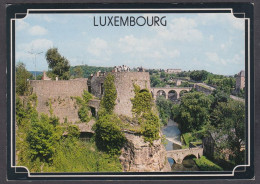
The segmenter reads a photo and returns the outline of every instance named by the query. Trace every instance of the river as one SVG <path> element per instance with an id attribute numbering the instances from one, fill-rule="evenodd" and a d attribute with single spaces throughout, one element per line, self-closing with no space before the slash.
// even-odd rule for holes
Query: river
<path id="1" fill-rule="evenodd" d="M 178 124 L 172 120 L 170 119 L 168 122 L 167 126 L 163 127 L 162 132 L 165 135 L 167 143 L 165 146 L 166 150 L 168 151 L 172 150 L 181 149 L 181 145 L 180 147 L 181 141 L 180 137 L 181 133 L 180 130 L 178 128 Z M 170 158 L 168 158 L 168 160 L 171 166 L 173 172 L 174 171 L 199 171 L 199 169 L 191 157 L 188 157 L 184 159 L 182 164 L 178 164 L 174 163 L 174 160 Z"/>

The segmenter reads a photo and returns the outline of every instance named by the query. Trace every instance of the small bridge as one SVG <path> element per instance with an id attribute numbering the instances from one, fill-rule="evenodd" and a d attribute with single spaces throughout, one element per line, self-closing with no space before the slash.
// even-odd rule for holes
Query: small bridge
<path id="1" fill-rule="evenodd" d="M 166 99 L 175 100 L 179 99 L 184 93 L 189 91 L 193 88 L 191 87 L 153 87 L 155 88 L 151 88 L 151 91 L 154 98 L 155 99 L 160 96 L 164 96 Z"/>
<path id="2" fill-rule="evenodd" d="M 201 147 L 194 147 L 196 148 L 191 148 L 175 150 L 167 151 L 167 156 L 168 158 L 172 158 L 177 164 L 181 164 L 185 157 L 186 157 L 190 155 L 194 155 L 197 159 L 201 157 L 203 154 L 203 148 Z"/>

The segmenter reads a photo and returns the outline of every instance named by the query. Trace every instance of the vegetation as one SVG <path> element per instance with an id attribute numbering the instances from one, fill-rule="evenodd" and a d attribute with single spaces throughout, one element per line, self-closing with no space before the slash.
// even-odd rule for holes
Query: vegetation
<path id="1" fill-rule="evenodd" d="M 203 156 L 198 159 L 194 159 L 194 160 L 196 164 L 202 172 L 203 171 L 223 171 L 223 168 L 222 168 L 216 164 L 209 160 L 204 156 Z"/>
<path id="2" fill-rule="evenodd" d="M 195 81 L 202 81 L 206 80 L 209 73 L 210 72 L 208 72 L 204 70 L 194 70 L 196 71 L 192 71 L 190 74 L 190 78 Z"/>
<path id="3" fill-rule="evenodd" d="M 45 56 L 48 64 L 49 68 L 52 69 L 50 73 L 52 78 L 55 78 L 56 76 L 61 80 L 68 80 L 70 77 L 70 68 L 69 61 L 64 57 L 60 55 L 57 48 L 52 48 L 47 51 Z"/>
<path id="4" fill-rule="evenodd" d="M 32 76 L 32 74 L 26 70 L 25 65 L 24 63 L 18 63 L 16 66 L 16 79 L 15 77 L 16 85 L 16 93 L 19 95 L 27 95 L 29 92 L 30 87 L 28 79 L 30 79 Z"/>
<path id="5" fill-rule="evenodd" d="M 160 128 L 159 117 L 153 112 L 152 108 L 153 104 L 152 101 L 152 97 L 148 89 L 143 89 L 142 91 L 139 86 L 134 84 L 134 88 L 135 96 L 131 101 L 133 105 L 132 108 L 133 115 L 137 118 L 139 123 L 141 127 L 141 133 L 144 137 L 144 140 L 149 142 L 152 144 L 153 141 L 158 139 L 160 138 L 159 134 Z"/>
<path id="6" fill-rule="evenodd" d="M 84 90 L 83 93 L 82 97 L 73 97 L 76 99 L 76 103 L 79 105 L 78 116 L 82 123 L 83 122 L 89 122 L 90 120 L 89 113 L 89 109 L 90 111 L 88 104 L 89 100 L 93 98 L 93 97 L 88 91 Z"/>
<path id="7" fill-rule="evenodd" d="M 180 105 L 174 109 L 176 115 L 174 116 L 174 120 L 179 123 L 179 127 L 182 133 L 191 132 L 195 130 L 199 130 L 205 125 L 209 122 L 209 108 L 211 104 L 211 100 L 203 93 L 199 92 L 195 92 L 191 93 L 188 93 L 182 97 L 182 99 Z"/>
<path id="8" fill-rule="evenodd" d="M 139 116 L 143 114 L 141 113 L 147 113 L 151 112 L 152 106 L 152 96 L 148 89 L 145 89 L 141 90 L 139 86 L 134 84 L 134 88 L 135 96 L 132 100 L 131 98 L 132 105 L 133 103 L 132 110 L 133 114 Z"/>
<path id="9" fill-rule="evenodd" d="M 111 114 L 113 111 L 116 104 L 117 93 L 116 88 L 114 82 L 114 77 L 110 72 L 106 77 L 104 83 L 104 95 L 101 101 L 101 106 L 105 109 L 108 114 Z"/>
<path id="10" fill-rule="evenodd" d="M 99 149 L 104 151 L 110 154 L 111 155 L 120 154 L 120 150 L 123 146 L 126 140 L 119 126 L 117 125 L 121 123 L 119 118 L 116 115 L 112 114 L 102 114 L 104 115 L 100 116 L 94 127 L 96 144 Z"/>
<path id="11" fill-rule="evenodd" d="M 156 102 L 157 109 L 159 112 L 159 116 L 162 122 L 162 123 L 164 126 L 167 125 L 169 119 L 173 117 L 172 108 L 173 108 L 173 104 L 170 100 L 164 99 L 166 98 L 162 96 L 158 96 L 160 97 L 157 97 Z"/>
<path id="12" fill-rule="evenodd" d="M 70 73 L 72 77 L 77 78 L 84 77 L 82 78 L 87 78 L 91 76 L 91 74 L 93 74 L 99 71 L 104 72 L 111 72 L 113 68 L 111 67 L 100 67 L 84 65 L 80 65 L 78 66 L 71 66 L 70 69 Z M 82 71 L 82 76 L 81 74 Z"/>
<path id="13" fill-rule="evenodd" d="M 220 102 L 213 111 L 211 115 L 211 124 L 210 131 L 213 132 L 217 132 L 217 134 L 215 133 L 215 140 L 218 146 L 219 152 L 219 158 L 225 158 L 223 150 L 232 150 L 232 154 L 236 156 L 233 160 L 235 164 L 243 164 L 245 155 L 242 147 L 245 142 L 245 106 L 243 102 L 236 101 L 230 99 L 227 103 L 224 102 Z"/>

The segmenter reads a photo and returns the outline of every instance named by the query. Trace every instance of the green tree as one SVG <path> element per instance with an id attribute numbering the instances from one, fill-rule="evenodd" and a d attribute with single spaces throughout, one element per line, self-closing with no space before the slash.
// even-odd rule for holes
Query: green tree
<path id="1" fill-rule="evenodd" d="M 16 93 L 19 95 L 28 95 L 30 91 L 29 92 L 30 87 L 28 79 L 32 77 L 32 74 L 26 70 L 25 64 L 20 62 L 16 65 L 16 82 L 15 80 L 16 88 Z"/>
<path id="2" fill-rule="evenodd" d="M 167 125 L 168 121 L 172 116 L 172 111 L 171 111 L 173 104 L 170 100 L 165 99 L 163 96 L 159 96 L 156 100 L 156 102 L 157 108 L 159 112 L 159 116 L 162 121 L 163 124 L 166 125 Z"/>
<path id="3" fill-rule="evenodd" d="M 112 155 L 115 154 L 119 154 L 121 149 L 124 144 L 126 140 L 120 128 L 117 124 L 121 123 L 120 122 L 120 119 L 116 116 L 112 114 L 106 114 L 99 117 L 99 118 L 94 127 L 95 135 L 95 140 L 98 148 Z"/>
<path id="4" fill-rule="evenodd" d="M 176 112 L 174 119 L 175 121 L 179 123 L 179 126 L 182 133 L 191 132 L 195 130 L 200 130 L 204 124 L 205 126 L 209 121 L 209 110 L 211 103 L 211 102 L 210 98 L 205 95 L 204 93 L 198 92 L 194 92 L 192 93 L 188 93 L 182 97 L 181 102 L 179 106 L 179 108 L 175 108 L 175 112 Z"/>
<path id="5" fill-rule="evenodd" d="M 245 104 L 242 102 L 237 101 L 230 99 L 227 103 L 225 102 L 220 102 L 213 111 L 211 115 L 211 120 L 212 124 L 211 131 L 215 133 L 216 134 L 215 141 L 217 143 L 217 147 L 221 150 L 223 150 L 227 149 L 233 152 L 235 156 L 234 161 L 237 164 L 243 164 L 244 160 L 244 155 L 243 151 L 241 151 L 242 146 L 245 142 Z"/>
<path id="6" fill-rule="evenodd" d="M 101 106 L 105 109 L 107 113 L 111 114 L 113 111 L 116 104 L 117 93 L 116 88 L 114 82 L 114 75 L 113 75 L 110 73 L 109 72 L 105 79 L 104 84 L 104 95 L 101 101 Z"/>
<path id="7" fill-rule="evenodd" d="M 32 156 L 33 160 L 40 159 L 40 161 L 50 162 L 52 161 L 52 157 L 55 151 L 55 144 L 61 137 L 61 132 L 57 130 L 55 126 L 54 125 L 50 123 L 50 118 L 46 115 L 42 114 L 39 120 L 34 122 L 31 122 L 31 127 L 28 131 L 27 138 L 27 140 L 30 146 L 30 152 Z"/>
<path id="8" fill-rule="evenodd" d="M 93 98 L 93 97 L 88 91 L 84 90 L 83 93 L 82 97 L 74 97 L 76 100 L 77 105 L 79 105 L 78 116 L 82 123 L 83 122 L 89 122 L 90 118 L 88 114 L 89 114 L 89 108 L 88 104 L 89 100 Z"/>
<path id="9" fill-rule="evenodd" d="M 74 74 L 75 78 L 82 78 L 83 76 L 83 71 L 82 67 L 78 66 L 77 66 L 73 69 L 75 76 Z"/>
<path id="10" fill-rule="evenodd" d="M 203 70 L 200 71 L 196 70 L 197 71 L 192 71 L 190 74 L 190 78 L 193 80 L 198 81 L 202 81 L 206 80 L 209 73 L 207 71 Z"/>
<path id="11" fill-rule="evenodd" d="M 52 48 L 47 51 L 45 56 L 50 69 L 52 69 L 52 73 L 57 76 L 62 80 L 68 80 L 70 76 L 70 68 L 69 61 L 64 57 L 60 55 L 57 48 Z"/>

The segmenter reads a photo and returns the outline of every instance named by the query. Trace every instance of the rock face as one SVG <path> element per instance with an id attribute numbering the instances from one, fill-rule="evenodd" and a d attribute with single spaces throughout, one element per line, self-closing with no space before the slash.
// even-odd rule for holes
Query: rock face
<path id="1" fill-rule="evenodd" d="M 161 139 L 154 141 L 152 146 L 149 142 L 144 142 L 144 139 L 140 136 L 129 133 L 125 133 L 125 137 L 127 138 L 127 142 L 126 145 L 121 149 L 122 153 L 120 157 L 120 161 L 123 166 L 123 170 L 127 172 L 167 172 L 171 171 L 171 168 L 166 156 L 166 151 L 164 146 L 161 141 Z"/>

